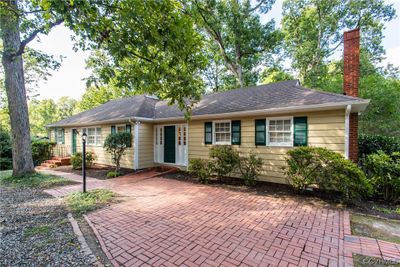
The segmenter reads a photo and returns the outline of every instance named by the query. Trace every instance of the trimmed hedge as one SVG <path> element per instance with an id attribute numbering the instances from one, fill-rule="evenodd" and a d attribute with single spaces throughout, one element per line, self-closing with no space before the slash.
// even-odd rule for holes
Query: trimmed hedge
<path id="1" fill-rule="evenodd" d="M 297 191 L 303 191 L 313 185 L 317 185 L 320 189 L 339 191 L 346 200 L 366 197 L 370 196 L 372 190 L 371 185 L 362 170 L 355 164 L 349 160 L 345 159 L 341 154 L 321 147 L 300 147 L 295 149 L 288 151 L 286 161 L 288 165 L 284 168 L 288 183 Z"/>

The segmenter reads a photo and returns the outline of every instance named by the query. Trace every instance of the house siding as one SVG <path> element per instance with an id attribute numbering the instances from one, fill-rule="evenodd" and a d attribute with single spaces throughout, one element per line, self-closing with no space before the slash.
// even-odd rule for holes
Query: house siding
<path id="1" fill-rule="evenodd" d="M 139 126 L 139 132 L 138 153 L 138 168 L 140 169 L 144 168 L 153 167 L 154 165 L 154 155 L 153 134 L 153 124 L 151 123 L 140 123 Z"/>
<path id="2" fill-rule="evenodd" d="M 290 113 L 277 115 L 269 115 L 253 117 L 227 117 L 226 120 L 241 120 L 241 145 L 233 145 L 243 156 L 252 151 L 256 152 L 263 160 L 264 164 L 260 180 L 278 183 L 286 183 L 285 177 L 282 168 L 285 164 L 285 157 L 288 150 L 293 149 L 293 147 L 281 147 L 255 146 L 255 120 L 276 117 L 303 116 L 307 116 L 308 120 L 308 145 L 313 146 L 324 147 L 345 155 L 345 110 L 331 110 L 329 111 L 307 112 Z M 139 123 L 138 158 L 138 168 L 141 169 L 155 166 L 154 159 L 154 135 L 153 130 L 155 125 L 166 125 L 183 124 L 183 121 L 171 121 L 171 122 L 156 124 L 145 122 Z M 212 145 L 204 145 L 204 122 L 213 120 L 209 119 L 207 120 L 193 120 L 188 123 L 188 159 L 197 158 L 208 158 L 209 152 Z M 112 165 L 111 156 L 102 146 L 92 146 L 88 145 L 86 150 L 94 152 L 97 158 L 96 163 Z M 132 147 L 128 149 L 121 161 L 121 166 L 127 168 L 134 168 L 134 149 L 135 143 L 132 141 Z M 71 149 L 72 129 L 77 127 L 69 127 L 65 128 L 65 144 L 56 146 L 64 146 L 70 153 Z M 111 132 L 111 124 L 99 126 L 102 128 L 102 142 Z M 77 151 L 81 151 L 81 139 L 78 137 Z M 132 125 L 132 135 L 134 140 L 135 129 L 136 125 Z M 54 129 L 51 129 L 51 140 L 54 140 Z M 81 132 L 83 128 L 76 128 Z"/>
<path id="3" fill-rule="evenodd" d="M 86 150 L 95 154 L 96 158 L 95 163 L 107 165 L 114 165 L 111 158 L 111 154 L 106 151 L 103 147 L 103 144 L 106 138 L 111 132 L 111 126 L 115 124 L 109 124 L 105 125 L 87 126 L 90 127 L 100 127 L 102 134 L 102 145 L 87 145 Z M 64 127 L 65 131 L 65 145 L 57 144 L 54 150 L 56 156 L 66 156 L 66 155 L 58 155 L 62 151 L 67 151 L 67 157 L 68 156 L 71 155 L 72 147 L 72 129 L 77 129 L 81 133 L 83 128 L 87 127 Z M 125 153 L 121 159 L 121 167 L 133 169 L 134 167 L 134 142 L 132 142 L 132 147 L 128 148 Z M 82 152 L 82 144 L 81 137 L 77 136 L 77 152 Z M 54 129 L 51 129 L 51 141 L 54 141 Z M 131 132 L 133 141 L 134 135 L 134 128 L 132 125 Z"/>
<path id="4" fill-rule="evenodd" d="M 241 145 L 233 145 L 240 153 L 245 155 L 252 151 L 256 153 L 263 159 L 264 165 L 260 180 L 278 183 L 286 183 L 282 168 L 280 167 L 285 166 L 285 156 L 287 151 L 294 147 L 279 147 L 255 146 L 255 119 L 260 119 L 272 117 L 299 116 L 308 116 L 308 145 L 313 146 L 324 147 L 340 153 L 344 155 L 345 151 L 345 114 L 344 110 L 337 110 L 333 111 L 326 111 L 302 113 L 295 113 L 257 117 L 234 117 L 226 119 L 241 120 Z M 196 120 L 189 123 L 189 147 L 188 156 L 189 160 L 193 158 L 208 158 L 209 150 L 213 145 L 204 145 L 204 122 L 212 120 Z"/>

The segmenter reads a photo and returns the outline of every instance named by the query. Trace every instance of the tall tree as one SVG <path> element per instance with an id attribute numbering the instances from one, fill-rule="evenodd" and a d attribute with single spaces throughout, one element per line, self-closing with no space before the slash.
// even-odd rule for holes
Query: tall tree
<path id="1" fill-rule="evenodd" d="M 384 22 L 389 21 L 395 17 L 395 10 L 392 5 L 386 4 L 384 0 L 361 0 L 357 1 L 347 0 L 285 0 L 283 4 L 283 14 L 282 25 L 285 41 L 285 46 L 288 53 L 292 58 L 293 68 L 297 70 L 302 81 L 307 85 L 313 87 L 317 86 L 319 79 L 325 75 L 327 71 L 326 63 L 330 56 L 333 55 L 342 44 L 342 36 L 344 29 L 361 28 L 362 38 L 362 45 L 371 54 L 374 61 L 379 61 L 384 51 L 382 44 Z"/>
<path id="2" fill-rule="evenodd" d="M 221 59 L 227 69 L 233 77 L 233 84 L 230 87 L 244 86 L 254 84 L 258 81 L 258 67 L 262 64 L 267 62 L 271 59 L 271 55 L 275 54 L 281 37 L 279 31 L 275 29 L 275 22 L 272 20 L 264 24 L 261 23 L 259 14 L 266 14 L 271 8 L 275 0 L 260 0 L 256 1 L 244 0 L 225 0 L 221 1 L 213 0 L 193 0 L 189 5 L 196 18 L 198 26 L 204 33 L 208 41 L 214 43 L 214 53 L 218 55 L 210 61 L 211 73 L 216 74 L 216 67 Z M 255 5 L 250 5 L 252 1 Z M 232 79 L 226 77 L 228 81 Z"/>
<path id="3" fill-rule="evenodd" d="M 27 106 L 22 55 L 25 51 L 26 45 L 30 42 L 40 33 L 48 33 L 51 28 L 63 22 L 78 34 L 77 45 L 83 48 L 103 48 L 112 56 L 115 66 L 121 70 L 118 74 L 118 86 L 123 87 L 134 88 L 143 92 L 156 93 L 161 97 L 179 105 L 183 109 L 189 110 L 191 106 L 184 100 L 189 99 L 194 101 L 199 99 L 199 88 L 203 87 L 200 70 L 205 64 L 204 58 L 200 52 L 203 39 L 194 31 L 192 18 L 182 12 L 182 5 L 177 1 L 103 0 L 93 1 L 89 0 L 69 1 L 34 0 L 20 2 L 16 0 L 0 0 L 0 19 L 1 37 L 3 41 L 2 62 L 5 73 L 5 82 L 11 122 L 11 129 L 13 141 L 13 175 L 23 175 L 33 171 L 33 164 L 30 143 L 28 110 Z"/>
<path id="4" fill-rule="evenodd" d="M 41 136 L 46 135 L 46 125 L 48 124 L 65 118 L 71 116 L 77 112 L 77 101 L 72 98 L 67 96 L 63 96 L 56 102 L 51 99 L 46 99 L 40 100 L 34 99 L 29 102 L 29 117 L 31 125 L 31 136 Z"/>
<path id="5" fill-rule="evenodd" d="M 0 32 L 3 43 L 2 62 L 4 68 L 5 80 L 5 86 L 7 94 L 8 106 L 10 118 L 12 142 L 13 164 L 13 175 L 19 176 L 30 173 L 34 171 L 31 148 L 30 128 L 28 112 L 22 55 L 25 51 L 27 44 L 35 38 L 37 34 L 47 32 L 54 26 L 62 22 L 62 20 L 47 20 L 46 22 L 42 16 L 28 13 L 33 10 L 31 4 L 26 2 L 21 3 L 17 0 L 0 0 Z M 30 10 L 29 12 L 25 8 Z"/>
<path id="6" fill-rule="evenodd" d="M 382 67 L 378 67 L 374 62 L 373 57 L 367 50 L 362 48 L 360 55 L 360 84 L 359 91 L 360 97 L 371 100 L 370 104 L 360 117 L 360 133 L 371 134 L 376 134 L 400 137 L 400 71 L 392 66 Z M 319 86 L 322 90 L 338 93 L 342 93 L 343 77 L 343 60 L 330 62 L 328 66 L 328 71 L 326 75 L 320 79 Z"/>
<path id="7" fill-rule="evenodd" d="M 45 81 L 52 75 L 51 71 L 57 70 L 61 66 L 61 62 L 52 55 L 48 55 L 38 50 L 27 47 L 26 52 L 22 54 L 23 63 L 24 67 L 24 76 L 27 77 L 25 80 L 27 99 L 31 100 L 35 99 L 38 95 L 37 89 L 40 81 Z M 4 81 L 4 69 L 2 65 L 0 65 L 0 127 L 4 130 L 10 132 L 10 119 L 8 106 L 7 101 L 7 96 Z M 3 51 L 3 46 L 0 39 L 0 51 Z"/>

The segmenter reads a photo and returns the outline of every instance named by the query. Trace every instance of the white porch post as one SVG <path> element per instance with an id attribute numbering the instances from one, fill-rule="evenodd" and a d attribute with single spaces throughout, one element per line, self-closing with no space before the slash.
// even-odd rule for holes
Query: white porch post
<path id="1" fill-rule="evenodd" d="M 140 121 L 136 121 L 134 125 L 134 168 L 136 171 L 139 167 L 139 135 Z"/>

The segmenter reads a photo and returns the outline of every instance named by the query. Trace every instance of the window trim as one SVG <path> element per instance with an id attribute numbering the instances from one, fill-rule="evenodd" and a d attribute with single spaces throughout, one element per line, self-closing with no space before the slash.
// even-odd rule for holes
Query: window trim
<path id="1" fill-rule="evenodd" d="M 212 121 L 212 127 L 213 131 L 212 140 L 213 145 L 231 145 L 232 141 L 232 135 L 231 137 L 232 131 L 232 120 L 214 120 L 216 121 Z M 215 124 L 218 123 L 226 123 L 229 122 L 229 141 L 221 142 L 216 142 L 216 133 Z"/>
<path id="2" fill-rule="evenodd" d="M 86 143 L 87 146 L 102 146 L 103 138 L 103 133 L 102 135 L 103 130 L 101 126 L 92 126 L 88 127 L 82 127 L 81 129 L 82 133 L 86 132 L 87 136 Z M 89 144 L 88 139 L 89 136 L 88 131 L 89 128 L 91 128 L 95 129 L 95 136 L 94 134 L 95 139 L 95 143 L 93 144 Z M 97 135 L 98 137 L 97 129 L 100 128 L 101 143 L 99 145 L 97 142 Z M 83 130 L 85 129 L 86 131 Z"/>
<path id="3" fill-rule="evenodd" d="M 287 116 L 283 117 L 267 117 L 266 120 L 266 146 L 273 147 L 293 147 L 294 145 L 294 116 Z M 270 133 L 269 129 L 270 121 L 272 120 L 290 120 L 291 130 L 291 141 L 289 142 L 278 142 L 270 143 Z"/>
<path id="4" fill-rule="evenodd" d="M 65 131 L 64 128 L 55 128 L 56 130 L 56 135 L 57 135 L 56 139 L 56 143 L 59 144 L 64 144 L 63 139 L 63 130 L 65 135 Z"/>

